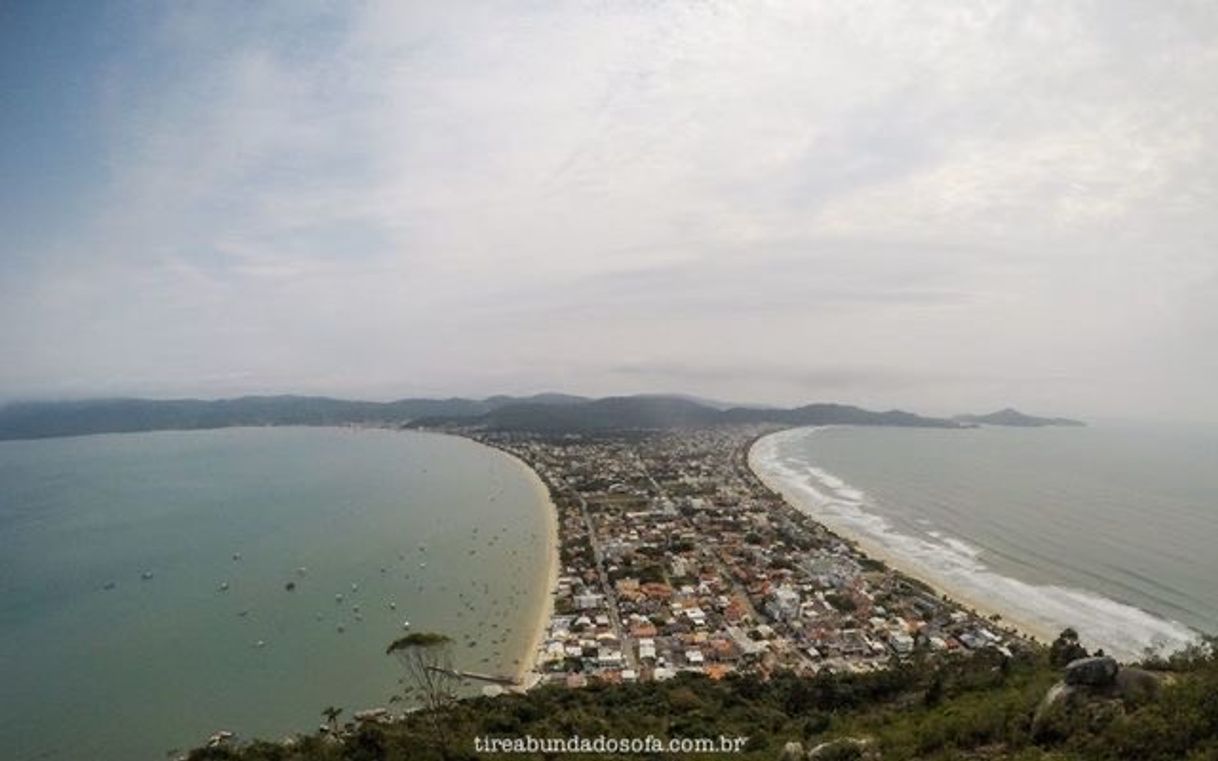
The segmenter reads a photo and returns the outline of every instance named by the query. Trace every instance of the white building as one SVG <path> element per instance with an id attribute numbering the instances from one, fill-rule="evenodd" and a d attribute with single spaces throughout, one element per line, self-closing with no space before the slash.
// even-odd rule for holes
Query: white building
<path id="1" fill-rule="evenodd" d="M 656 653 L 654 640 L 650 638 L 642 638 L 638 640 L 638 656 L 640 660 L 647 659 L 655 659 Z"/>
<path id="2" fill-rule="evenodd" d="M 577 608 L 581 610 L 587 610 L 596 609 L 602 607 L 603 599 L 603 595 L 597 593 L 585 592 L 574 597 L 574 602 Z"/>
<path id="3" fill-rule="evenodd" d="M 766 604 L 766 612 L 773 618 L 784 621 L 791 622 L 798 619 L 800 608 L 800 595 L 796 590 L 788 586 L 782 586 L 774 590 Z"/>

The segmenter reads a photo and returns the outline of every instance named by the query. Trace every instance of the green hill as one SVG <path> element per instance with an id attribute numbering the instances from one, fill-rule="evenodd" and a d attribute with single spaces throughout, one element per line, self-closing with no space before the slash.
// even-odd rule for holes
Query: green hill
<path id="1" fill-rule="evenodd" d="M 661 683 L 590 686 L 582 689 L 542 688 L 526 694 L 464 700 L 433 714 L 415 712 L 393 723 L 354 722 L 337 731 L 297 738 L 287 745 L 263 742 L 193 751 L 189 761 L 428 761 L 489 758 L 476 752 L 475 738 L 598 738 L 697 738 L 748 737 L 741 752 L 665 755 L 513 753 L 512 758 L 728 758 L 752 761 L 782 759 L 799 742 L 802 755 L 817 747 L 817 760 L 861 759 L 947 761 L 1198 761 L 1218 759 L 1218 661 L 1210 654 L 1194 653 L 1155 665 L 1167 685 L 1155 696 L 1093 697 L 1051 722 L 1034 722 L 1038 706 L 1062 673 L 1051 665 L 1047 651 L 1036 649 L 1009 659 L 993 651 L 966 658 L 896 664 L 889 670 L 863 675 L 820 675 L 806 679 L 782 673 L 765 682 L 749 675 L 716 681 L 687 675 Z"/>
<path id="2" fill-rule="evenodd" d="M 956 415 L 953 419 L 968 424 L 1006 426 L 1013 427 L 1047 427 L 1051 426 L 1068 427 L 1084 427 L 1086 423 L 1074 419 L 1059 417 L 1040 417 L 1028 415 L 1012 408 L 1008 408 L 981 415 L 973 414 Z"/>
<path id="3" fill-rule="evenodd" d="M 596 399 L 549 393 L 525 397 L 495 396 L 479 400 L 462 398 L 428 399 L 417 398 L 385 402 L 355 401 L 321 397 L 291 396 L 255 396 L 216 400 L 184 399 L 102 399 L 49 402 L 17 402 L 0 407 L 0 440 L 30 439 L 122 432 L 211 429 L 235 426 L 310 425 L 317 426 L 355 424 L 440 426 L 467 425 L 496 429 L 566 432 L 669 429 L 699 427 L 724 423 L 764 422 L 794 425 L 837 424 L 960 427 L 955 421 L 927 418 L 900 411 L 874 412 L 849 406 L 821 403 L 793 409 L 734 407 L 726 410 L 700 402 L 674 396 L 644 395 Z"/>

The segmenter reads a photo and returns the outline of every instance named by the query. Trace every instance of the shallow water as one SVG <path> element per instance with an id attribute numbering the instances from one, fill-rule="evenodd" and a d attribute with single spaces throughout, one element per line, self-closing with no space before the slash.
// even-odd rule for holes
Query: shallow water
<path id="1" fill-rule="evenodd" d="M 802 508 L 842 532 L 875 542 L 948 590 L 1008 612 L 1010 619 L 1032 622 L 1055 632 L 1069 625 L 1079 629 L 1085 642 L 1130 659 L 1148 648 L 1176 648 L 1194 639 L 1195 630 L 1218 631 L 1218 432 L 1199 428 L 1095 426 L 1086 428 L 985 428 L 965 430 L 836 427 L 785 431 L 762 440 L 753 451 L 753 464 L 796 496 Z"/>
<path id="2" fill-rule="evenodd" d="M 547 509 L 527 471 L 501 453 L 463 439 L 421 433 L 342 429 L 267 428 L 137 434 L 0 443 L 0 744 L 6 758 L 123 761 L 164 758 L 169 750 L 197 745 L 219 728 L 269 738 L 315 728 L 328 704 L 354 711 L 384 704 L 399 688 L 397 666 L 383 651 L 409 619 L 413 631 L 438 630 L 455 637 L 457 666 L 484 672 L 511 673 L 525 653 L 546 592 Z"/>

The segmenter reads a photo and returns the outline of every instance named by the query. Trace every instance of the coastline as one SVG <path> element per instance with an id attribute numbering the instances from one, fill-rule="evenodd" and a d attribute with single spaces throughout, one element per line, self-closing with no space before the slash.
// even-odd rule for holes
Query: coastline
<path id="1" fill-rule="evenodd" d="M 529 689 L 534 681 L 527 678 L 535 673 L 548 624 L 553 614 L 560 559 L 558 529 L 558 512 L 549 488 L 539 474 L 526 462 L 514 454 L 495 447 L 491 447 L 517 463 L 528 475 L 545 510 L 547 527 L 547 564 L 543 602 L 531 635 L 528 640 L 528 650 L 522 657 L 514 675 L 521 689 Z"/>
<path id="2" fill-rule="evenodd" d="M 788 484 L 766 475 L 763 468 L 757 466 L 754 453 L 758 444 L 766 438 L 790 429 L 785 429 L 757 437 L 749 446 L 745 459 L 749 469 L 757 479 L 794 509 L 820 523 L 837 535 L 855 545 L 862 554 L 928 586 L 941 596 L 966 609 L 971 609 L 988 618 L 995 616 L 999 618 L 995 625 L 1015 632 L 1027 639 L 1047 645 L 1056 637 L 1058 633 L 1042 623 L 1023 618 L 1006 609 L 987 602 L 937 577 L 927 573 L 925 569 L 893 552 L 870 538 L 837 524 L 829 522 L 805 509 L 801 501 Z"/>
<path id="3" fill-rule="evenodd" d="M 519 657 L 519 664 L 512 673 L 518 684 L 514 689 L 530 689 L 536 681 L 529 676 L 535 673 L 540 657 L 540 649 L 545 637 L 549 622 L 553 615 L 560 561 L 558 527 L 558 509 L 553 500 L 550 489 L 535 469 L 514 453 L 472 437 L 451 432 L 421 429 L 414 432 L 461 439 L 492 450 L 507 458 L 524 472 L 532 484 L 545 513 L 547 528 L 547 536 L 545 584 L 541 606 L 527 642 L 527 650 Z"/>

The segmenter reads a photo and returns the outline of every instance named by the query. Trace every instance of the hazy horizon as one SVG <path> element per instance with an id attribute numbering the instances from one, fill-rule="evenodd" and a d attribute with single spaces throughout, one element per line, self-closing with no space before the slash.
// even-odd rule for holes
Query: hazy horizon
<path id="1" fill-rule="evenodd" d="M 275 2 L 162 5 L 133 1 L 100 4 L 34 3 L 0 5 L 0 226 L 0 399 L 221 397 L 283 393 L 374 399 L 563 392 L 592 396 L 663 392 L 786 406 L 821 400 L 942 415 L 1015 407 L 1031 414 L 1218 421 L 1218 253 L 1218 127 L 1218 6 L 1193 2 L 875 4 L 781 2 L 481 4 Z"/>
<path id="2" fill-rule="evenodd" d="M 0 407 L 10 404 L 39 403 L 66 403 L 117 400 L 164 401 L 221 401 L 249 397 L 310 397 L 362 402 L 387 403 L 411 399 L 456 399 L 481 400 L 502 396 L 524 399 L 537 396 L 558 395 L 581 397 L 591 401 L 605 398 L 642 396 L 679 398 L 726 409 L 733 407 L 757 407 L 792 408 L 816 404 L 838 404 L 865 408 L 880 412 L 896 409 L 928 417 L 948 418 L 960 415 L 993 413 L 1010 409 L 1036 417 L 1060 417 L 1080 419 L 1088 425 L 1139 425 L 1144 424 L 1207 425 L 1211 422 L 1194 418 L 1157 418 L 1138 415 L 1137 409 L 1123 415 L 1077 416 L 1068 411 L 1022 407 L 1015 403 L 986 408 L 966 409 L 947 406 L 941 408 L 895 407 L 881 403 L 869 405 L 842 397 L 811 398 L 786 402 L 770 402 L 762 400 L 736 398 L 730 399 L 714 398 L 686 392 L 659 390 L 636 390 L 590 394 L 565 389 L 543 388 L 509 393 L 501 392 L 458 394 L 440 392 L 420 395 L 349 395 L 269 390 L 230 395 L 201 393 L 192 395 L 90 395 L 51 397 L 18 397 L 0 400 Z"/>

